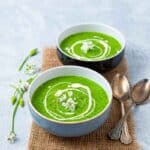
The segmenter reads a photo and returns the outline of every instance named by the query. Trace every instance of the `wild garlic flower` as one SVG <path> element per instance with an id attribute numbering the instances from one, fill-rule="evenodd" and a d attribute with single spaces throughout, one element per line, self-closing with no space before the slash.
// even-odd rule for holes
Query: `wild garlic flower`
<path id="1" fill-rule="evenodd" d="M 29 63 L 25 65 L 24 72 L 26 75 L 32 75 L 36 74 L 41 70 L 33 63 Z"/>
<path id="2" fill-rule="evenodd" d="M 75 110 L 76 106 L 77 102 L 76 104 L 75 99 L 73 96 L 73 92 L 69 90 L 69 91 L 63 93 L 62 90 L 58 90 L 55 94 L 56 97 L 58 97 L 58 100 L 62 106 L 66 109 L 67 109 L 72 112 Z"/>
<path id="3" fill-rule="evenodd" d="M 9 141 L 9 143 L 13 144 L 16 140 L 16 134 L 14 132 L 10 132 L 10 133 L 7 140 Z"/>
<path id="4" fill-rule="evenodd" d="M 85 41 L 82 43 L 81 50 L 85 53 L 86 53 L 90 50 L 93 49 L 94 45 L 92 41 Z"/>
<path id="5" fill-rule="evenodd" d="M 26 92 L 27 91 L 29 87 L 29 83 L 27 81 L 19 80 L 19 83 L 17 84 L 12 83 L 11 86 L 19 92 Z"/>
<path id="6" fill-rule="evenodd" d="M 18 86 L 18 90 L 19 88 L 22 92 L 26 92 L 27 91 L 29 87 L 29 83 L 25 81 L 20 80 Z"/>
<path id="7" fill-rule="evenodd" d="M 67 99 L 67 95 L 65 94 L 61 95 L 61 97 L 59 99 L 60 102 L 62 102 L 66 100 Z"/>
<path id="8" fill-rule="evenodd" d="M 73 96 L 73 92 L 72 91 L 68 91 L 68 96 L 71 97 Z"/>
<path id="9" fill-rule="evenodd" d="M 62 103 L 62 107 L 63 106 L 67 109 L 69 109 L 72 113 L 74 111 L 76 106 L 76 102 L 71 98 L 70 97 L 67 101 Z"/>

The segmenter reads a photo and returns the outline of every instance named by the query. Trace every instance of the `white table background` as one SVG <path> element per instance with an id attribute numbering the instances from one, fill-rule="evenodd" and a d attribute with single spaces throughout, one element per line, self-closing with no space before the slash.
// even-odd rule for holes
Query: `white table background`
<path id="1" fill-rule="evenodd" d="M 31 123 L 31 119 L 27 106 L 23 109 L 20 108 L 17 114 L 15 127 L 19 140 L 13 145 L 8 144 L 7 137 L 10 127 L 10 114 L 12 110 L 10 103 L 10 97 L 12 93 L 12 90 L 9 86 L 10 83 L 15 82 L 19 75 L 21 77 L 17 72 L 17 68 L 20 62 L 30 49 L 37 47 L 41 50 L 43 47 L 48 46 L 55 45 L 55 40 L 60 31 L 70 25 L 87 22 L 102 23 L 111 25 L 117 28 L 123 32 L 127 40 L 126 55 L 128 59 L 131 83 L 134 83 L 140 79 L 145 78 L 150 78 L 150 5 L 150 0 L 83 0 L 12 0 L 1 0 L 0 3 L 0 76 L 0 150 L 22 150 L 27 149 L 27 143 L 30 131 Z M 150 104 L 138 108 L 134 113 L 136 124 L 136 134 L 138 139 L 144 150 L 150 150 Z M 36 59 L 37 63 L 40 64 L 40 55 Z"/>

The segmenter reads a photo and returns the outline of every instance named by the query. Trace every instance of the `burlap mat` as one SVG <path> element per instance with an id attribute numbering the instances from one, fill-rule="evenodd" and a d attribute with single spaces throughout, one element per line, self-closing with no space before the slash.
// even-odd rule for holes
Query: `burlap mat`
<path id="1" fill-rule="evenodd" d="M 114 125 L 119 119 L 121 116 L 120 109 L 120 105 L 118 101 L 114 100 L 113 101 L 113 105 L 111 113 L 109 118 L 102 127 L 101 127 L 94 132 L 86 136 L 84 136 L 76 138 L 63 138 L 55 136 L 47 132 L 34 123 L 32 125 L 29 141 L 28 148 L 30 150 L 135 150 L 140 149 L 136 141 L 134 132 L 134 123 L 131 114 L 128 118 L 128 120 L 129 130 L 133 138 L 133 143 L 127 146 L 122 144 L 118 141 L 112 141 L 107 138 L 107 134 Z M 42 66 L 42 70 L 46 70 L 46 69 L 61 65 L 62 65 L 58 59 L 56 54 L 56 50 L 53 48 L 46 48 L 43 52 Z M 123 59 L 121 63 L 114 69 L 111 71 L 104 74 L 106 78 L 110 81 L 111 81 L 112 77 L 118 72 L 124 74 L 128 73 L 127 72 L 127 63 L 125 59 Z"/>

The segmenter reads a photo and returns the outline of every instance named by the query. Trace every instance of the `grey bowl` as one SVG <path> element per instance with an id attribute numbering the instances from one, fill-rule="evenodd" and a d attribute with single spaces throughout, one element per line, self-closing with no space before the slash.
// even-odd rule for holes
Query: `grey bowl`
<path id="1" fill-rule="evenodd" d="M 107 80 L 101 75 L 95 71 L 92 70 L 84 67 L 74 66 L 60 66 L 62 67 L 58 67 L 51 69 L 50 69 L 44 72 L 36 78 L 34 82 L 31 84 L 28 95 L 29 95 L 29 99 L 28 103 L 29 105 L 29 109 L 31 113 L 31 115 L 36 124 L 45 129 L 51 133 L 58 136 L 67 137 L 75 137 L 85 135 L 95 130 L 103 124 L 109 115 L 110 109 L 111 111 L 112 95 L 112 91 L 110 86 Z M 38 112 L 34 107 L 31 102 L 31 98 L 35 90 L 43 83 L 53 78 L 60 76 L 67 76 L 69 75 L 82 76 L 86 78 L 90 79 L 101 85 L 105 90 L 107 93 L 109 100 L 108 104 L 107 105 L 102 112 L 101 112 L 97 115 L 91 118 L 87 119 L 83 121 L 73 122 L 66 122 L 58 121 L 51 119 L 48 118 Z"/>

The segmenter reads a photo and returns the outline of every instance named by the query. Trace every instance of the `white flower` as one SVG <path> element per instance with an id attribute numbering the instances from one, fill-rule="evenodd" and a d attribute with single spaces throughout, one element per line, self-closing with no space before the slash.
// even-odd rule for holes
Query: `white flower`
<path id="1" fill-rule="evenodd" d="M 40 70 L 36 65 L 32 63 L 29 63 L 25 65 L 24 72 L 26 75 L 33 75 L 39 72 Z"/>
<path id="2" fill-rule="evenodd" d="M 27 91 L 29 87 L 29 83 L 26 81 L 19 80 L 19 83 L 17 85 L 12 83 L 11 86 L 17 90 L 21 92 L 26 92 Z"/>
<path id="3" fill-rule="evenodd" d="M 94 45 L 92 41 L 85 41 L 82 43 L 81 50 L 85 53 L 86 53 L 91 49 L 93 49 Z"/>
<path id="4" fill-rule="evenodd" d="M 70 97 L 67 101 L 62 103 L 62 107 L 63 106 L 67 109 L 69 109 L 72 113 L 74 111 L 76 106 L 76 102 L 71 98 Z"/>
<path id="5" fill-rule="evenodd" d="M 27 91 L 29 87 L 29 83 L 25 81 L 20 80 L 19 83 L 18 87 L 21 91 L 26 92 Z"/>
<path id="6" fill-rule="evenodd" d="M 16 134 L 13 132 L 12 131 L 9 135 L 7 140 L 8 140 L 10 144 L 11 142 L 11 144 L 15 142 L 16 140 Z"/>
<path id="7" fill-rule="evenodd" d="M 63 94 L 62 96 L 62 100 L 63 98 L 64 100 L 67 98 L 66 94 Z"/>
<path id="8" fill-rule="evenodd" d="M 73 94 L 73 92 L 72 91 L 68 91 L 68 95 L 70 98 Z"/>
<path id="9" fill-rule="evenodd" d="M 61 102 L 65 101 L 67 97 L 66 94 L 64 94 L 60 97 L 59 98 L 60 103 Z"/>

